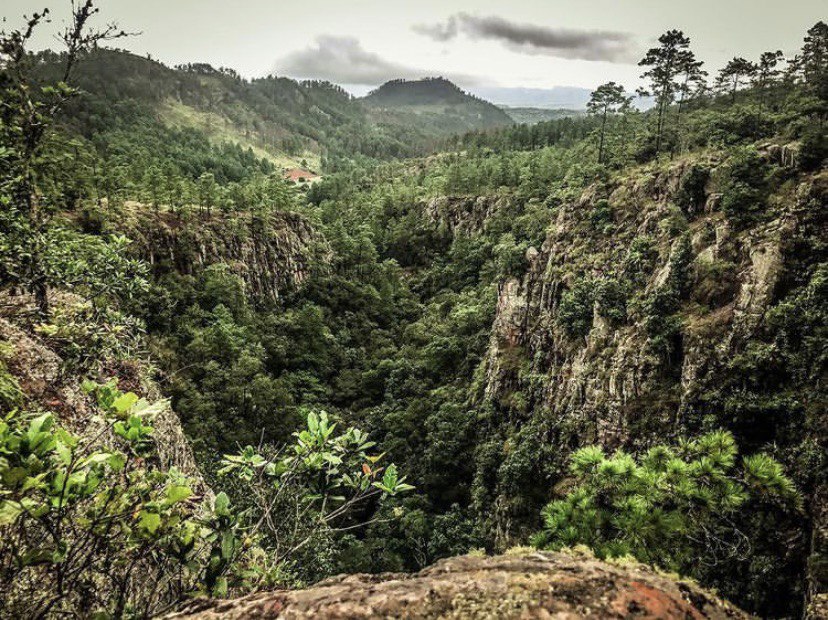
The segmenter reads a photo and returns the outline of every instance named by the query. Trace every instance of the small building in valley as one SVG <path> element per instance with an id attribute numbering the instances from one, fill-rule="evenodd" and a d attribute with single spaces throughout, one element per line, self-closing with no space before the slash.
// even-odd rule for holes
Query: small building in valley
<path id="1" fill-rule="evenodd" d="M 312 182 L 318 179 L 319 175 L 307 170 L 300 168 L 292 168 L 284 171 L 283 175 L 285 179 L 289 180 L 295 183 Z"/>

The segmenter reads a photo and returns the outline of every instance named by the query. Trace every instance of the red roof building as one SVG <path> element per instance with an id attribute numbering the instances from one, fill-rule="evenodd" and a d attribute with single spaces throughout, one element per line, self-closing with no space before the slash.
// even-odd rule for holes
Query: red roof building
<path id="1" fill-rule="evenodd" d="M 284 172 L 284 178 L 294 182 L 311 181 L 318 178 L 319 176 L 307 170 L 299 168 L 292 168 L 294 169 L 289 169 Z"/>

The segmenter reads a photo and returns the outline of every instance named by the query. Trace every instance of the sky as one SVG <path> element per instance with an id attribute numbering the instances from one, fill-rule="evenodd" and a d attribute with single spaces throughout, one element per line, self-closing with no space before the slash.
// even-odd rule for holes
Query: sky
<path id="1" fill-rule="evenodd" d="M 296 78 L 327 79 L 361 95 L 389 79 L 444 76 L 470 91 L 510 104 L 559 99 L 576 89 L 590 89 L 610 79 L 621 83 L 631 92 L 641 84 L 638 61 L 663 31 L 678 27 L 691 38 L 693 50 L 712 74 L 736 54 L 754 60 L 763 51 L 780 49 L 791 56 L 800 48 L 805 31 L 820 19 L 828 19 L 828 0 L 605 0 L 352 0 L 301 0 L 99 0 L 101 11 L 97 21 L 116 21 L 121 28 L 141 34 L 118 42 L 118 46 L 172 64 L 201 62 L 230 67 L 249 79 L 274 73 Z M 22 15 L 47 6 L 53 13 L 52 23 L 43 27 L 34 40 L 35 48 L 57 47 L 54 37 L 68 16 L 69 0 L 3 0 L 0 10 L 6 29 L 20 25 Z"/>

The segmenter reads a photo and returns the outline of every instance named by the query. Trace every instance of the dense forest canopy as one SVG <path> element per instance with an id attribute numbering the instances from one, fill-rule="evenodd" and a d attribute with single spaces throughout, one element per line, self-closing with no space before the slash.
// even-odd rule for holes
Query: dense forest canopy
<path id="1" fill-rule="evenodd" d="M 0 269 L 3 303 L 0 355 L 0 616 L 93 615 L 145 617 L 167 611 L 194 593 L 220 597 L 266 588 L 302 586 L 336 573 L 414 570 L 451 555 L 528 545 L 556 549 L 585 545 L 601 558 L 630 557 L 700 581 L 749 611 L 772 617 L 796 617 L 826 593 L 825 507 L 828 485 L 825 375 L 828 274 L 826 235 L 828 80 L 828 25 L 816 23 L 793 59 L 771 51 L 754 60 L 735 58 L 712 80 L 682 31 L 669 30 L 640 62 L 655 108 L 637 111 L 624 87 L 612 81 L 595 89 L 586 114 L 522 125 L 444 80 L 389 82 L 360 102 L 332 83 L 273 77 L 247 81 L 232 70 L 195 63 L 174 68 L 106 46 L 124 35 L 117 27 L 90 28 L 97 10 L 90 0 L 75 5 L 62 52 L 29 53 L 27 45 L 43 14 L 1 36 Z M 15 362 L 20 346 L 9 325 L 57 354 L 62 382 L 76 382 L 75 400 L 95 423 L 78 424 L 61 391 L 37 401 Z M 190 472 L 166 458 L 159 416 L 172 405 L 199 466 Z M 282 168 L 301 162 L 325 176 L 305 187 L 284 180 Z M 468 125 L 468 112 L 492 115 L 485 123 Z"/>

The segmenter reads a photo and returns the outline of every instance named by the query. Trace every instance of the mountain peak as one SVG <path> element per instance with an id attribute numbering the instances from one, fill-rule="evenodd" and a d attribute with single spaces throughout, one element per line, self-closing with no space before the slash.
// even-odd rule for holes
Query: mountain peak
<path id="1" fill-rule="evenodd" d="M 365 100 L 372 105 L 418 105 L 451 104 L 465 103 L 471 100 L 483 101 L 467 93 L 448 79 L 439 76 L 437 77 L 427 77 L 415 80 L 395 79 L 386 82 L 366 96 Z"/>

